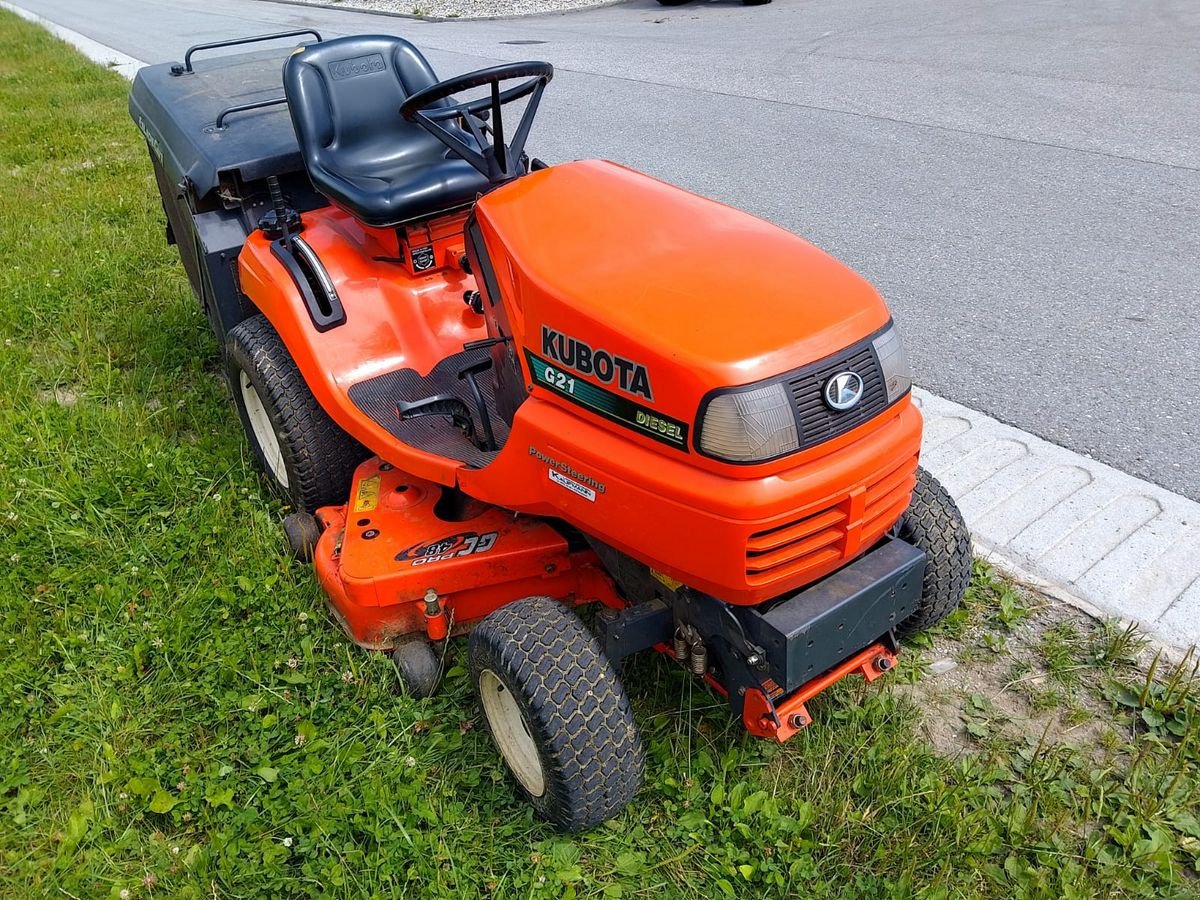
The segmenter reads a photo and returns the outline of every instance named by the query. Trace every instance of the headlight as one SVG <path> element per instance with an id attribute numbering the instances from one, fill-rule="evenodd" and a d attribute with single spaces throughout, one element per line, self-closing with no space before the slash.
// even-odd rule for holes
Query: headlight
<path id="1" fill-rule="evenodd" d="M 787 390 L 782 383 L 777 382 L 743 391 L 732 391 L 719 394 L 708 403 L 700 423 L 700 448 L 705 454 L 735 462 L 751 462 L 771 459 L 798 449 L 799 441 L 796 424 Z"/>
<path id="2" fill-rule="evenodd" d="M 910 367 L 901 341 L 893 324 L 877 338 L 872 343 L 880 364 L 887 392 L 887 398 L 889 405 L 910 390 L 912 383 Z"/>

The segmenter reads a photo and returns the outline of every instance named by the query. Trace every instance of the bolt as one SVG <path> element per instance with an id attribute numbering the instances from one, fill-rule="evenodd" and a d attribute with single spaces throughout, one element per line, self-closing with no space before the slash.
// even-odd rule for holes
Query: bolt
<path id="1" fill-rule="evenodd" d="M 890 658 L 882 656 L 876 659 L 875 664 L 878 671 L 885 672 L 891 668 L 893 664 Z"/>
<path id="2" fill-rule="evenodd" d="M 791 726 L 798 729 L 805 727 L 808 723 L 807 718 L 801 714 L 793 714 L 789 720 Z"/>
<path id="3" fill-rule="evenodd" d="M 384 463 L 380 465 L 379 470 L 382 472 L 391 471 L 395 467 L 389 463 Z"/>
<path id="4" fill-rule="evenodd" d="M 753 667 L 757 667 L 762 661 L 761 657 L 757 654 L 752 654 L 746 658 L 746 662 L 749 666 Z"/>
<path id="5" fill-rule="evenodd" d="M 545 566 L 545 571 L 548 573 L 554 573 L 557 569 L 556 564 L 550 563 Z"/>
<path id="6" fill-rule="evenodd" d="M 370 540 L 378 537 L 380 533 L 378 529 L 368 529 L 362 533 L 362 538 L 366 540 Z"/>

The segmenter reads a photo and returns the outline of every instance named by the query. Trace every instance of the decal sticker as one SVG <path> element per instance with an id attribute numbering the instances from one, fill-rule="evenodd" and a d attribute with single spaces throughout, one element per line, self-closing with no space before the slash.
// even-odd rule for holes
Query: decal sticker
<path id="1" fill-rule="evenodd" d="M 552 363 L 526 350 L 527 360 L 535 383 L 600 415 L 687 453 L 688 424 L 656 412 L 626 398 L 575 377 Z"/>
<path id="2" fill-rule="evenodd" d="M 394 559 L 399 562 L 410 561 L 412 566 L 419 566 L 460 557 L 486 553 L 494 547 L 498 538 L 498 532 L 489 532 L 481 534 L 472 531 L 455 534 L 429 542 L 421 542 L 397 554 Z"/>
<path id="3" fill-rule="evenodd" d="M 433 267 L 435 262 L 435 254 L 432 246 L 425 246 L 412 249 L 411 256 L 413 267 L 415 271 L 424 271 Z"/>
<path id="4" fill-rule="evenodd" d="M 548 469 L 548 475 L 551 481 L 565 488 L 575 494 L 590 502 L 595 502 L 597 495 L 595 491 L 578 482 L 571 479 L 554 469 Z"/>
<path id="5" fill-rule="evenodd" d="M 605 384 L 615 384 L 620 390 L 652 402 L 653 398 L 648 374 L 645 366 L 602 349 L 594 349 L 589 344 L 542 325 L 542 354 L 554 363 L 586 375 L 590 375 Z"/>
<path id="6" fill-rule="evenodd" d="M 356 513 L 373 511 L 377 508 L 381 478 L 379 474 L 361 480 L 358 485 L 352 511 Z"/>
<path id="7" fill-rule="evenodd" d="M 683 586 L 683 583 L 655 569 L 650 569 L 650 574 L 657 580 L 672 591 L 676 591 Z"/>
<path id="8" fill-rule="evenodd" d="M 574 481 L 587 486 L 602 494 L 606 492 L 606 486 L 594 478 L 578 471 L 568 464 L 544 453 L 537 448 L 531 445 L 528 452 L 532 456 L 548 465 L 552 470 L 556 470 Z M 590 499 L 595 500 L 594 494 Z"/>

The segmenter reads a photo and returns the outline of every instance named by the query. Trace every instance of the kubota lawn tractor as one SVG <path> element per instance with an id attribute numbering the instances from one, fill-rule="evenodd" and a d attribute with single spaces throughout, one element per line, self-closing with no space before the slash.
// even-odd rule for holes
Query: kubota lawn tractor
<path id="1" fill-rule="evenodd" d="M 134 80 L 130 108 L 148 143 L 173 242 L 219 340 L 236 408 L 265 479 L 297 510 L 284 523 L 293 552 L 312 560 L 334 616 L 354 643 L 390 652 L 405 688 L 419 697 L 436 690 L 445 641 L 469 631 L 467 663 L 489 731 L 516 782 L 542 816 L 564 829 L 585 828 L 617 813 L 636 794 L 644 766 L 639 734 L 618 672 L 629 654 L 655 648 L 713 687 L 752 734 L 782 742 L 810 723 L 809 700 L 849 673 L 872 680 L 894 666 L 898 635 L 929 627 L 959 603 L 969 578 L 970 541 L 954 501 L 918 463 L 921 429 L 903 349 L 883 300 L 865 281 L 808 243 L 770 224 L 607 161 L 544 164 L 524 151 L 552 67 L 544 62 L 509 63 L 439 81 L 420 52 L 400 37 L 289 33 L 193 47 L 180 64 L 147 67 Z M 278 50 L 193 59 L 219 46 L 310 36 L 281 63 Z M 596 603 L 589 628 L 573 609 Z"/>

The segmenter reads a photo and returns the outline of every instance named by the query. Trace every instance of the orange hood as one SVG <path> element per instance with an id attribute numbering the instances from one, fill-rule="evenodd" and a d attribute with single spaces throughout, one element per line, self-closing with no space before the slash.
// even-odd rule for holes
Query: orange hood
<path id="1" fill-rule="evenodd" d="M 772 224 L 610 162 L 580 161 L 551 167 L 525 176 L 481 198 L 476 214 L 518 344 L 542 356 L 548 332 L 558 351 L 570 340 L 615 358 L 614 378 L 605 385 L 690 422 L 703 395 L 711 389 L 746 384 L 790 370 L 833 354 L 885 326 L 890 316 L 879 294 L 852 270 L 800 238 Z M 635 368 L 643 367 L 649 390 L 643 391 Z"/>

